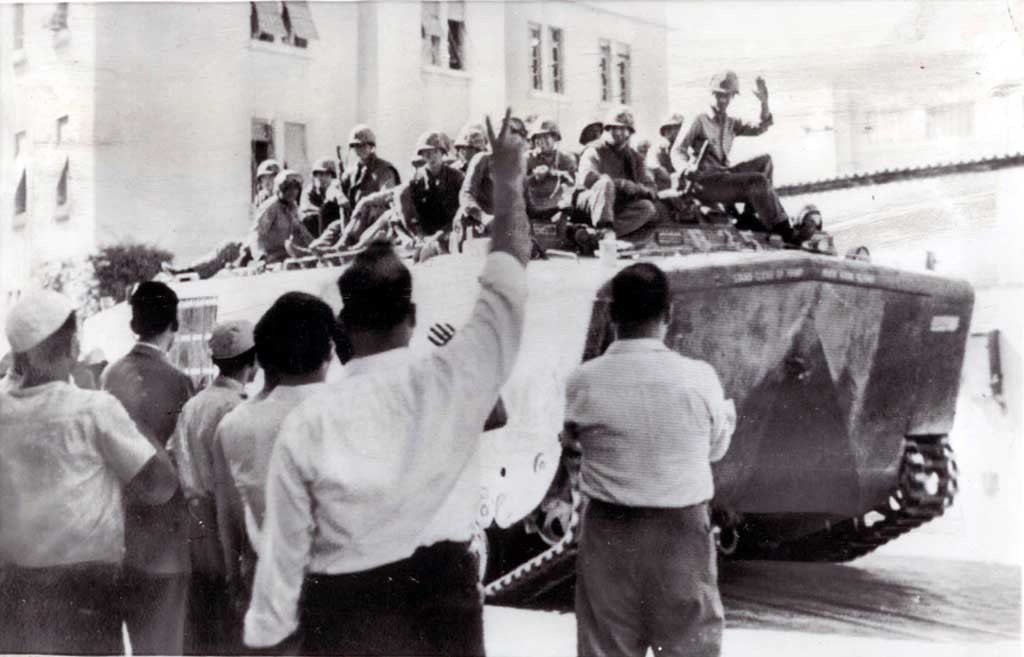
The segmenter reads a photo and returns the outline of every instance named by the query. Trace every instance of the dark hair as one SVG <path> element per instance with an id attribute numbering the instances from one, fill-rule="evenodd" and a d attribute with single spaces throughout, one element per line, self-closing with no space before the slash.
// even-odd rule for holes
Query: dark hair
<path id="1" fill-rule="evenodd" d="M 329 356 L 336 331 L 336 323 L 332 310 L 324 301 L 310 294 L 298 292 L 288 292 L 278 298 L 256 324 L 254 332 L 255 349 L 260 365 L 281 375 L 304 375 L 316 371 Z"/>
<path id="2" fill-rule="evenodd" d="M 255 346 L 242 353 L 232 357 L 220 359 L 216 358 L 212 359 L 214 364 L 219 370 L 222 375 L 230 377 L 238 373 L 246 367 L 254 365 L 256 361 L 256 348 Z"/>
<path id="3" fill-rule="evenodd" d="M 340 319 L 347 328 L 377 331 L 386 331 L 396 326 L 406 319 L 413 310 L 412 298 L 412 278 L 408 269 L 397 256 L 388 242 L 378 241 L 370 244 L 338 278 L 338 287 L 343 303 Z"/>
<path id="4" fill-rule="evenodd" d="M 638 324 L 658 318 L 668 310 L 670 301 L 667 277 L 661 269 L 650 263 L 636 263 L 622 270 L 612 279 L 611 286 L 612 298 L 610 310 L 612 320 L 619 324 Z"/>
<path id="5" fill-rule="evenodd" d="M 178 297 L 170 287 L 160 282 L 148 281 L 140 284 L 130 299 L 130 303 L 132 310 L 131 329 L 142 339 L 149 339 L 162 333 L 169 328 L 176 331 L 178 327 L 177 311 L 178 307 Z"/>

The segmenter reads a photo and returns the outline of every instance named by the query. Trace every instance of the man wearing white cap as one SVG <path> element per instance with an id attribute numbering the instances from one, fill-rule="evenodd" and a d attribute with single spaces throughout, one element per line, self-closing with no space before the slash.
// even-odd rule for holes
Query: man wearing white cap
<path id="1" fill-rule="evenodd" d="M 203 390 L 185 404 L 168 446 L 175 460 L 190 512 L 189 547 L 193 570 L 189 594 L 189 618 L 186 625 L 187 651 L 196 654 L 223 654 L 227 646 L 222 643 L 228 629 L 227 611 L 229 606 L 222 549 L 220 545 L 216 514 L 213 445 L 215 432 L 223 417 L 246 398 L 245 385 L 252 381 L 257 370 L 256 355 L 252 322 L 237 320 L 218 324 L 213 330 L 209 345 L 212 359 L 220 374 Z"/>
<path id="2" fill-rule="evenodd" d="M 67 381 L 78 355 L 77 320 L 72 302 L 56 292 L 42 291 L 26 294 L 10 311 L 5 328 L 17 368 L 23 377 L 20 387 L 0 397 L 0 557 L 7 569 L 2 595 L 6 601 L 17 600 L 4 616 L 2 652 L 115 654 L 122 652 L 118 580 L 125 551 L 125 497 L 141 504 L 163 504 L 178 487 L 172 464 L 138 430 L 122 405 L 107 392 L 80 389 Z"/>

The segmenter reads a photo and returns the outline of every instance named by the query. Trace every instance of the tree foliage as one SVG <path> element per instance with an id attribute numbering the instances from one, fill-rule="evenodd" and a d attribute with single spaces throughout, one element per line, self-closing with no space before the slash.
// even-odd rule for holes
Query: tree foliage
<path id="1" fill-rule="evenodd" d="M 126 242 L 103 247 L 95 254 L 88 258 L 94 272 L 100 297 L 110 297 L 116 302 L 125 301 L 127 289 L 135 284 L 150 280 L 161 271 L 161 264 L 173 260 L 173 254 L 166 250 L 150 245 Z"/>

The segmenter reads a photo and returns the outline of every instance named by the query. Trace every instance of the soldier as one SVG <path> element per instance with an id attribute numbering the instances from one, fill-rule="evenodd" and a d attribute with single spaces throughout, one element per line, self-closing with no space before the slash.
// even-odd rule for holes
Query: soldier
<path id="1" fill-rule="evenodd" d="M 122 654 L 120 574 L 125 552 L 125 501 L 138 505 L 161 505 L 169 501 L 179 485 L 169 458 L 142 435 L 122 405 L 107 392 L 80 389 L 67 381 L 78 352 L 76 311 L 68 298 L 51 291 L 28 292 L 9 310 L 5 332 L 14 354 L 14 364 L 23 376 L 22 386 L 0 395 L 0 551 L 3 561 L 0 577 L 0 651 L 7 653 L 52 654 Z"/>
<path id="2" fill-rule="evenodd" d="M 469 165 L 476 154 L 487 150 L 487 140 L 483 127 L 478 124 L 466 124 L 460 131 L 454 143 L 457 159 L 451 166 L 464 175 L 468 172 Z"/>
<path id="3" fill-rule="evenodd" d="M 269 264 L 285 260 L 293 253 L 292 246 L 305 247 L 314 240 L 299 218 L 298 203 L 302 188 L 302 176 L 296 172 L 285 169 L 278 174 L 275 180 L 275 198 L 266 202 L 259 210 L 250 234 L 248 245 L 254 259 L 262 259 Z"/>
<path id="4" fill-rule="evenodd" d="M 400 177 L 396 168 L 390 163 L 378 157 L 376 153 L 376 139 L 372 130 L 363 123 L 353 127 L 349 140 L 349 148 L 354 149 L 358 160 L 356 166 L 348 170 L 340 178 L 340 188 L 343 198 L 339 199 L 347 216 L 352 213 L 360 200 L 366 196 L 382 190 L 392 188 L 400 183 Z"/>
<path id="5" fill-rule="evenodd" d="M 208 386 L 184 405 L 168 449 L 174 456 L 190 512 L 189 544 L 193 570 L 189 593 L 188 652 L 201 655 L 225 654 L 233 645 L 224 641 L 231 626 L 227 613 L 229 609 L 225 568 L 217 523 L 213 453 L 215 432 L 223 417 L 246 399 L 245 386 L 253 380 L 258 369 L 252 322 L 237 320 L 215 325 L 209 342 L 210 354 L 219 374 Z"/>
<path id="6" fill-rule="evenodd" d="M 493 218 L 493 181 L 491 175 L 490 152 L 479 152 L 472 160 L 460 191 L 460 207 L 453 223 L 452 242 L 454 246 L 453 251 L 460 251 L 465 240 L 471 236 L 478 237 L 488 234 L 488 227 Z M 528 136 L 524 122 L 516 117 L 510 117 L 509 122 L 509 131 L 526 141 Z"/>
<path id="7" fill-rule="evenodd" d="M 527 213 L 531 220 L 550 220 L 563 202 L 563 192 L 570 191 L 575 181 L 576 164 L 573 158 L 557 149 L 561 136 L 558 126 L 552 119 L 537 119 L 531 126 L 528 135 L 532 148 L 527 159 L 526 202 Z"/>
<path id="8" fill-rule="evenodd" d="M 739 94 L 738 78 L 734 72 L 728 71 L 712 78 L 711 91 L 714 101 L 710 113 L 699 114 L 687 132 L 678 134 L 671 151 L 673 166 L 678 172 L 686 169 L 693 154 L 699 153 L 706 142 L 707 146 L 692 178 L 696 198 L 708 203 L 745 203 L 743 223 L 752 222 L 779 234 L 787 241 L 796 240 L 786 212 L 772 186 L 773 166 L 770 155 L 764 155 L 730 166 L 728 155 L 735 137 L 761 135 L 773 124 L 773 118 L 768 105 L 768 91 L 763 78 L 757 77 L 755 95 L 761 103 L 760 122 L 754 126 L 727 114 L 728 107 L 734 97 Z"/>
<path id="9" fill-rule="evenodd" d="M 337 166 L 335 160 L 327 156 L 317 161 L 312 168 L 313 179 L 308 187 L 302 193 L 299 210 L 302 217 L 303 224 L 314 238 L 320 235 L 326 226 L 341 217 L 339 200 L 340 188 L 337 184 Z"/>
<path id="10" fill-rule="evenodd" d="M 581 157 L 586 148 L 599 141 L 603 132 L 603 121 L 596 120 L 589 123 L 583 127 L 580 133 L 578 141 L 581 149 L 575 153 L 577 160 Z"/>
<path id="11" fill-rule="evenodd" d="M 257 188 L 253 199 L 252 208 L 254 214 L 267 200 L 274 196 L 274 181 L 281 168 L 277 160 L 273 159 L 268 159 L 261 162 L 257 168 L 256 177 Z"/>
<path id="12" fill-rule="evenodd" d="M 183 650 L 183 637 L 190 567 L 185 497 L 179 487 L 170 501 L 160 507 L 128 505 L 125 537 L 127 596 L 125 607 L 125 619 L 134 654 L 181 655 Z M 164 454 L 182 408 L 192 394 L 191 380 L 170 362 L 167 356 L 178 329 L 178 298 L 172 289 L 160 282 L 144 282 L 129 299 L 132 310 L 131 328 L 139 340 L 128 354 L 108 367 L 101 377 L 102 387 L 120 400 L 136 425 L 158 452 Z"/>
<path id="13" fill-rule="evenodd" d="M 459 207 L 459 194 L 465 178 L 462 173 L 443 162 L 445 147 L 440 133 L 428 132 L 421 136 L 417 144 L 417 155 L 424 159 L 425 165 L 417 171 L 407 189 L 401 196 L 400 208 L 404 225 L 410 234 L 421 241 L 420 260 L 448 251 L 448 238 L 452 230 L 454 219 Z"/>
<path id="14" fill-rule="evenodd" d="M 671 149 L 681 129 L 684 119 L 683 114 L 672 114 L 663 121 L 659 129 L 660 138 L 656 146 L 647 154 L 646 163 L 659 191 L 669 189 L 672 185 L 671 176 L 675 171 L 671 158 Z"/>
<path id="15" fill-rule="evenodd" d="M 583 154 L 577 178 L 578 191 L 574 200 L 574 209 L 587 215 L 594 228 L 613 228 L 616 236 L 620 238 L 631 236 L 635 238 L 644 233 L 638 231 L 655 221 L 658 212 L 654 202 L 659 198 L 652 179 L 648 174 L 641 157 L 628 143 L 635 130 L 635 120 L 632 110 L 624 105 L 611 110 L 603 125 L 603 139 L 588 146 Z"/>

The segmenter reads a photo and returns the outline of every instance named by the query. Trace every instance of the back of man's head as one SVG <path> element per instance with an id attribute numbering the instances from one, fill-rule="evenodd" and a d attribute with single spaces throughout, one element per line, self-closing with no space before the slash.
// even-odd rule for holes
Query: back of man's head
<path id="1" fill-rule="evenodd" d="M 336 322 L 330 306 L 316 296 L 299 292 L 290 292 L 279 297 L 256 324 L 254 337 L 257 359 L 262 367 L 281 376 L 301 376 L 311 374 L 320 368 L 330 356 L 336 331 Z"/>
<path id="2" fill-rule="evenodd" d="M 384 332 L 396 327 L 408 318 L 413 311 L 411 274 L 387 242 L 375 242 L 357 256 L 352 264 L 338 279 L 338 287 L 343 303 L 341 319 L 347 329 Z"/>
<path id="3" fill-rule="evenodd" d="M 669 308 L 670 297 L 667 277 L 661 269 L 651 263 L 636 263 L 620 271 L 612 280 L 611 286 L 612 298 L 610 310 L 612 320 L 619 325 L 638 325 L 653 321 L 665 316 Z"/>
<path id="4" fill-rule="evenodd" d="M 178 305 L 178 298 L 174 291 L 165 284 L 160 282 L 149 281 L 140 284 L 130 299 L 130 304 L 132 309 L 131 330 L 144 340 L 150 339 L 161 334 L 169 328 L 176 331 L 178 327 L 177 313 Z"/>

